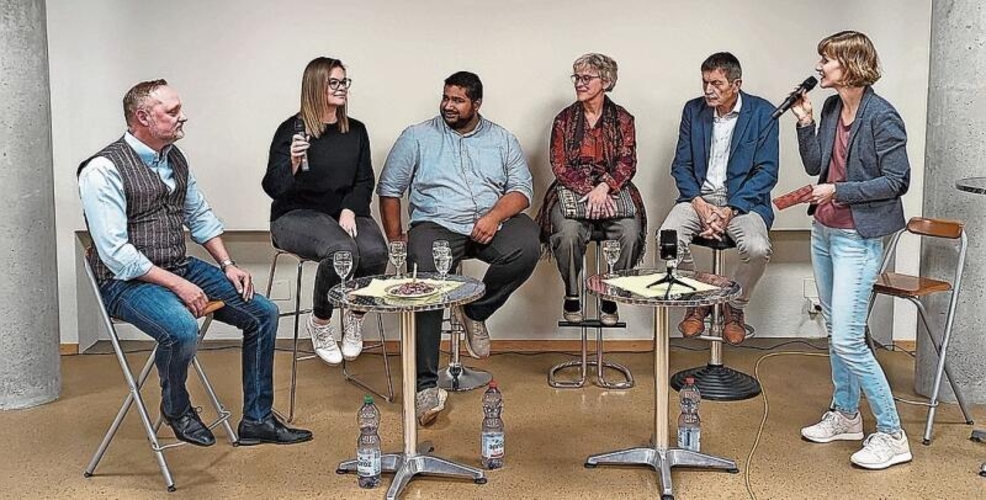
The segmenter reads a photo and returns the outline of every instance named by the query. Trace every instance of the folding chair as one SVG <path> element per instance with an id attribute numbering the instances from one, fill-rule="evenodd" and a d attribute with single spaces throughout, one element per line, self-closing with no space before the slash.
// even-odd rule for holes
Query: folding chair
<path id="1" fill-rule="evenodd" d="M 878 293 L 908 300 L 915 305 L 926 333 L 938 357 L 936 372 L 931 396 L 928 402 L 915 401 L 895 397 L 899 402 L 929 407 L 922 443 L 930 445 L 932 428 L 937 407 L 943 374 L 947 377 L 967 424 L 973 423 L 971 414 L 946 360 L 966 255 L 967 239 L 962 222 L 916 217 L 911 219 L 905 227 L 893 235 L 885 253 L 879 277 L 874 285 L 869 304 L 868 320 Z M 894 258 L 898 242 L 905 231 L 920 237 L 938 238 L 958 243 L 958 252 L 953 280 L 949 282 L 925 277 L 905 275 L 886 271 Z M 948 292 L 950 297 L 941 342 L 937 339 L 928 322 L 927 312 L 920 299 L 939 292 Z M 875 343 L 867 327 L 867 339 L 871 348 L 875 350 Z"/>
<path id="2" fill-rule="evenodd" d="M 152 351 L 139 375 L 135 378 L 121 345 L 115 325 L 123 323 L 110 317 L 103 302 L 95 276 L 87 258 L 83 259 L 88 280 L 95 295 L 100 314 L 109 336 L 129 389 L 129 393 L 84 473 L 85 478 L 91 477 L 132 406 L 136 406 L 150 444 L 151 449 L 157 460 L 169 492 L 175 491 L 175 483 L 163 453 L 166 450 L 187 444 L 183 442 L 177 441 L 165 444 L 157 435 L 163 420 L 159 412 L 156 421 L 152 422 L 140 391 L 149 375 L 154 363 L 157 345 Z M 210 430 L 222 425 L 229 442 L 236 447 L 238 443 L 237 437 L 228 421 L 231 414 L 220 402 L 197 357 L 192 358 L 192 363 L 199 378 L 217 415 L 216 419 L 207 426 Z M 204 321 L 199 330 L 197 342 L 201 342 L 210 325 L 215 311 L 224 307 L 223 301 L 210 301 L 205 308 Z"/>

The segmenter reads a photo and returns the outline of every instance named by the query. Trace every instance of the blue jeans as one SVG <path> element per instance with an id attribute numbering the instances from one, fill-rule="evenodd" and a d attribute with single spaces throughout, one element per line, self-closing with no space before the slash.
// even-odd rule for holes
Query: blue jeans
<path id="1" fill-rule="evenodd" d="M 881 238 L 866 239 L 859 236 L 855 230 L 829 228 L 815 221 L 812 230 L 812 264 L 826 328 L 831 337 L 829 346 L 834 391 L 832 408 L 851 415 L 858 411 L 861 390 L 864 392 L 876 419 L 878 432 L 895 433 L 901 429 L 899 417 L 886 376 L 865 341 L 865 329 L 869 298 L 882 261 L 883 242 Z"/>
<path id="2" fill-rule="evenodd" d="M 110 315 L 133 325 L 156 340 L 158 345 L 155 361 L 158 370 L 162 392 L 162 408 L 168 416 L 178 416 L 189 410 L 191 406 L 185 385 L 189 366 L 197 350 L 198 322 L 177 295 L 165 287 L 137 280 L 125 281 L 110 279 L 100 285 L 100 293 Z M 274 354 L 274 342 L 278 325 L 278 310 L 276 305 L 261 295 L 256 295 L 249 302 L 242 299 L 220 269 L 190 256 L 174 273 L 200 287 L 210 300 L 223 300 L 226 306 L 215 312 L 213 319 L 243 329 L 242 364 L 242 379 L 244 395 L 243 419 L 253 421 L 260 421 L 270 416 L 273 399 L 272 369 Z"/>

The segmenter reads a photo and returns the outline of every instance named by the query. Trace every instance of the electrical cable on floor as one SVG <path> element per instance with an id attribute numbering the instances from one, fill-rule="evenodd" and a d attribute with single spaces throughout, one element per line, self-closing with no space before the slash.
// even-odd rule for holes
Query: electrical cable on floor
<path id="1" fill-rule="evenodd" d="M 750 477 L 752 460 L 761 440 L 768 417 L 769 406 L 768 401 L 766 387 L 761 380 L 759 371 L 761 363 L 768 358 L 779 356 L 795 356 L 818 357 L 828 358 L 829 354 L 807 352 L 791 351 L 781 351 L 764 355 L 757 360 L 754 369 L 754 376 L 761 388 L 761 394 L 763 402 L 763 415 L 753 444 L 746 461 L 744 472 L 745 486 L 751 500 L 758 500 L 752 488 Z"/>

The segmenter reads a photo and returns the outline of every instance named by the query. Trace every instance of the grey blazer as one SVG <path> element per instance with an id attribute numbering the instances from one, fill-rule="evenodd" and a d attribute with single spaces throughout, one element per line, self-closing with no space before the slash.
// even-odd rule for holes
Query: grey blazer
<path id="1" fill-rule="evenodd" d="M 866 87 L 857 114 L 851 127 L 847 155 L 847 180 L 836 184 L 835 201 L 849 206 L 859 235 L 865 238 L 883 237 L 904 227 L 906 223 L 900 198 L 908 190 L 910 179 L 910 167 L 906 150 L 906 134 L 903 121 L 893 106 L 873 91 L 871 87 Z M 820 175 L 819 183 L 826 183 L 842 104 L 838 94 L 827 98 L 822 108 L 817 134 L 815 124 L 797 128 L 800 154 L 806 171 L 809 175 Z M 812 204 L 807 212 L 812 216 L 815 208 Z"/>

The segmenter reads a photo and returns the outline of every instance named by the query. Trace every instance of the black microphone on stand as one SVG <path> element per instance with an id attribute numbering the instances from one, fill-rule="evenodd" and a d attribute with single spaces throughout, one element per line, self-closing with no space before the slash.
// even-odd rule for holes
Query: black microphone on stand
<path id="1" fill-rule="evenodd" d="M 818 81 L 814 76 L 810 76 L 801 83 L 796 90 L 789 94 L 785 100 L 775 109 L 771 115 L 771 119 L 776 119 L 788 110 L 800 97 L 801 93 L 810 91 L 817 85 Z"/>

